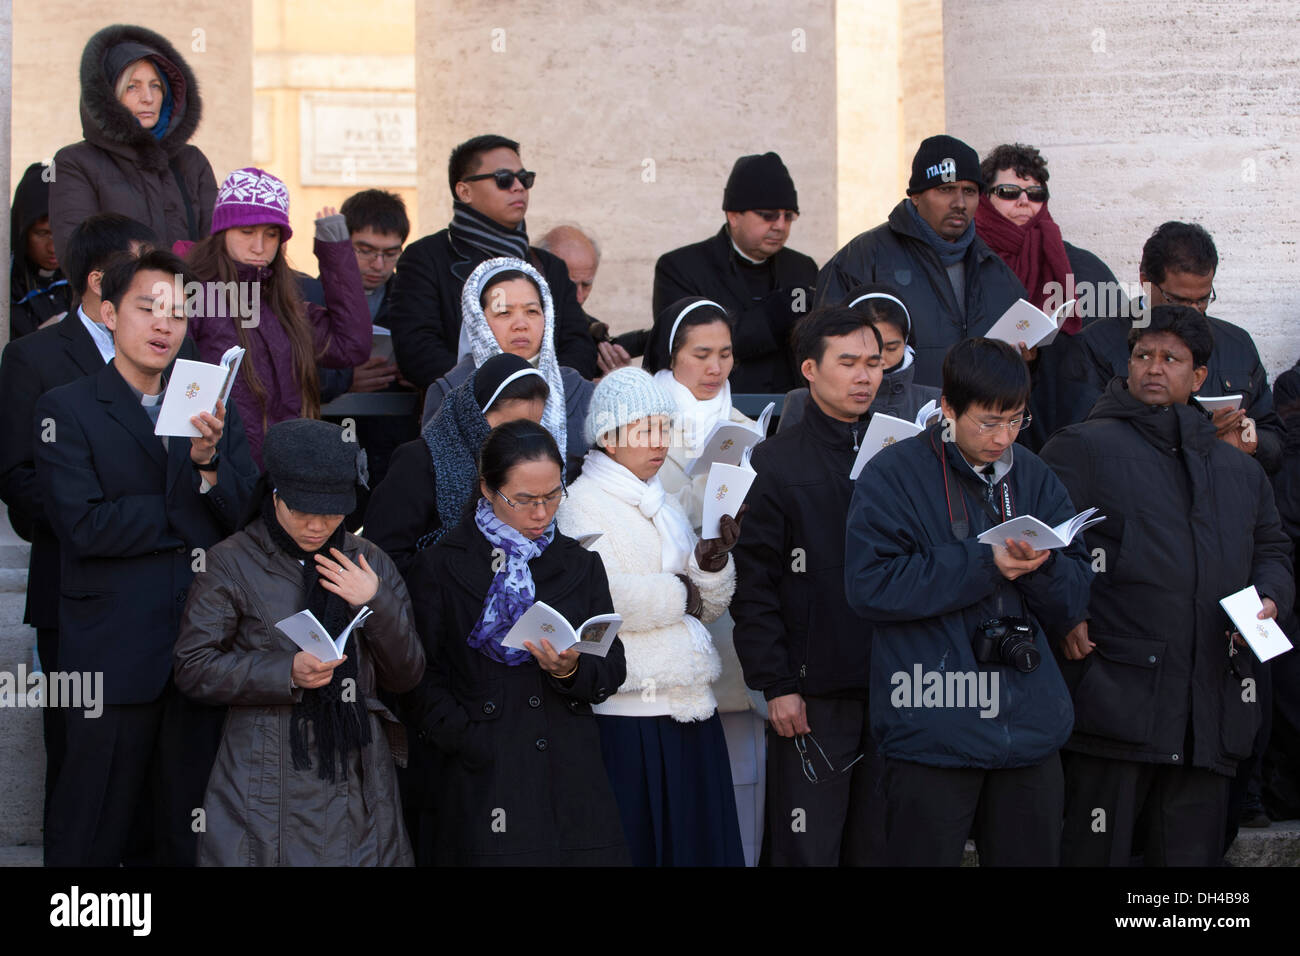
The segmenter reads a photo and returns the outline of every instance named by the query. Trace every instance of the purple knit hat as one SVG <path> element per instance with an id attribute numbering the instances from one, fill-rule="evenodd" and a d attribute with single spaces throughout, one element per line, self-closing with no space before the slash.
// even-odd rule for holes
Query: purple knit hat
<path id="1" fill-rule="evenodd" d="M 293 235 L 288 216 L 289 197 L 287 188 L 283 182 L 268 172 L 254 167 L 248 167 L 233 171 L 221 185 L 214 208 L 211 231 L 215 234 L 227 228 L 268 224 L 278 225 L 281 229 L 281 241 L 287 240 Z"/>

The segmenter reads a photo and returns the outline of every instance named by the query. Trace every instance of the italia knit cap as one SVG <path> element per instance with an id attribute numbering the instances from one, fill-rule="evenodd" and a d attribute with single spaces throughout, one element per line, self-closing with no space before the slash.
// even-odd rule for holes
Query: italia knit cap
<path id="1" fill-rule="evenodd" d="M 213 213 L 211 230 L 214 235 L 227 228 L 261 225 L 278 225 L 281 229 L 281 241 L 288 240 L 292 234 L 289 218 L 289 195 L 286 185 L 275 176 L 259 168 L 249 167 L 236 170 L 227 177 L 220 187 Z"/>
<path id="2" fill-rule="evenodd" d="M 590 445 L 598 445 L 600 437 L 619 427 L 650 416 L 665 416 L 671 419 L 676 413 L 675 401 L 663 387 L 658 384 L 650 374 L 641 368 L 625 366 L 603 377 L 592 394 L 585 423 L 585 436 Z"/>
<path id="3" fill-rule="evenodd" d="M 909 196 L 946 183 L 961 181 L 973 181 L 983 192 L 983 185 L 978 154 L 972 147 L 957 138 L 947 135 L 937 135 L 924 139 L 913 158 L 911 176 L 907 192 Z"/>
<path id="4" fill-rule="evenodd" d="M 785 165 L 776 152 L 741 156 L 733 166 L 724 191 L 722 210 L 740 212 L 752 210 L 791 210 L 798 213 L 797 193 L 792 179 Z"/>
<path id="5" fill-rule="evenodd" d="M 325 421 L 299 418 L 276 423 L 266 431 L 263 446 L 263 459 L 266 472 L 275 491 L 288 507 L 300 512 L 329 515 L 348 515 L 356 508 L 356 488 L 360 468 L 358 443 L 345 439 L 344 428 Z"/>

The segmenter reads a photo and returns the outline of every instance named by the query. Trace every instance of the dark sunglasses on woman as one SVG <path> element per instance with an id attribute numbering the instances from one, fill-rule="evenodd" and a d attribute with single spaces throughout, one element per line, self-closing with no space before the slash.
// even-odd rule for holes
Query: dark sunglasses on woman
<path id="1" fill-rule="evenodd" d="M 508 190 L 512 187 L 513 181 L 517 178 L 524 189 L 531 189 L 536 176 L 536 172 L 523 170 L 513 171 L 506 169 L 499 169 L 490 173 L 478 174 L 464 177 L 463 181 L 469 182 L 492 178 L 499 189 Z"/>
<path id="2" fill-rule="evenodd" d="M 1042 185 L 1038 186 L 1024 187 L 1013 184 L 1002 184 L 992 188 L 990 192 L 998 198 L 1007 201 L 1014 201 L 1018 200 L 1022 192 L 1026 193 L 1030 202 L 1044 202 L 1048 200 L 1049 196 L 1047 187 Z"/>

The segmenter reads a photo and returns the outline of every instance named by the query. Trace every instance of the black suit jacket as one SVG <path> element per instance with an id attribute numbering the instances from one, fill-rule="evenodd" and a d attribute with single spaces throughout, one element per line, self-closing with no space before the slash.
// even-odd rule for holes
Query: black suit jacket
<path id="1" fill-rule="evenodd" d="M 53 389 L 37 401 L 32 439 L 45 513 L 60 544 L 59 664 L 62 670 L 103 672 L 105 701 L 110 704 L 144 703 L 158 698 L 171 672 L 172 654 L 190 581 L 202 564 L 194 549 L 207 549 L 235 530 L 258 474 L 233 405 L 219 446 L 218 485 L 201 495 L 199 472 L 190 465 L 190 440 L 173 437 L 166 452 L 138 398 L 111 363 L 96 374 Z"/>
<path id="2" fill-rule="evenodd" d="M 783 393 L 804 383 L 796 371 L 790 333 L 796 320 L 812 308 L 812 289 L 817 276 L 817 265 L 809 256 L 785 247 L 766 260 L 772 272 L 773 290 L 766 299 L 755 302 L 735 260 L 731 240 L 725 227 L 708 239 L 667 252 L 656 262 L 652 300 L 654 318 L 676 301 L 687 296 L 706 296 L 726 308 L 735 321 L 733 340 L 736 363 L 729 378 L 733 393 Z M 793 292 L 798 287 L 808 288 L 803 303 L 796 304 Z M 805 308 L 803 314 L 793 310 L 800 304 Z"/>
<path id="3" fill-rule="evenodd" d="M 27 603 L 24 622 L 38 628 L 57 628 L 59 576 L 58 542 L 43 513 L 42 488 L 36 477 L 33 425 L 37 401 L 45 392 L 105 368 L 105 364 L 95 343 L 74 309 L 63 321 L 8 343 L 0 357 L 0 498 L 8 505 L 10 522 L 18 534 L 32 543 L 27 588 Z"/>

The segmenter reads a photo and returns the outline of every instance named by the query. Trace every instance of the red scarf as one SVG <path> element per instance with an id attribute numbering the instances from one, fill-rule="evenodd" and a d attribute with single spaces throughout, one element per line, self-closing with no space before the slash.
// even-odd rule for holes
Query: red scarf
<path id="1" fill-rule="evenodd" d="M 1052 218 L 1046 204 L 1023 226 L 1017 225 L 996 210 L 986 195 L 981 195 L 975 218 L 977 235 L 989 245 L 1016 275 L 1029 293 L 1028 302 L 1041 309 L 1048 298 L 1045 289 L 1048 283 L 1057 282 L 1063 290 L 1066 286 L 1066 278 L 1071 270 L 1059 227 Z M 1083 320 L 1072 311 L 1061 330 L 1072 336 L 1081 328 Z"/>

